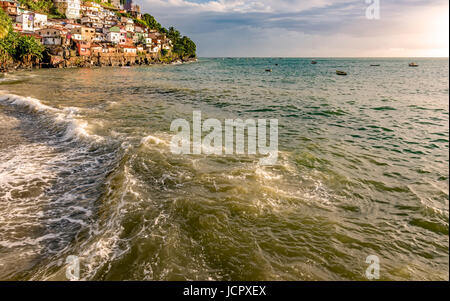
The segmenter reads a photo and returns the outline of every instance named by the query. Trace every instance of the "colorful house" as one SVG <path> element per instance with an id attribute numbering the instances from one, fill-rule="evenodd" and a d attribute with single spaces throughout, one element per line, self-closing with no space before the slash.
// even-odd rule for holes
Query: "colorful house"
<path id="1" fill-rule="evenodd" d="M 23 31 L 22 26 L 22 24 L 20 23 L 15 22 L 14 24 L 13 22 L 13 31 L 17 32 L 21 32 Z"/>
<path id="2" fill-rule="evenodd" d="M 91 43 L 87 41 L 78 41 L 76 42 L 77 50 L 77 54 L 80 56 L 89 56 L 91 53 L 90 49 L 91 47 Z"/>
<path id="3" fill-rule="evenodd" d="M 126 43 L 127 39 L 127 33 L 124 28 L 118 27 L 119 26 L 114 26 L 109 29 L 107 35 L 107 41 L 111 43 L 116 44 L 122 45 Z"/>
<path id="4" fill-rule="evenodd" d="M 96 54 L 104 52 L 103 51 L 103 47 L 101 45 L 97 44 L 92 44 L 90 49 L 92 54 Z"/>
<path id="5" fill-rule="evenodd" d="M 27 32 L 33 32 L 34 30 L 34 13 L 30 11 L 25 11 L 17 17 L 16 22 L 17 20 L 17 23 L 21 24 L 22 30 L 22 31 Z"/>
<path id="6" fill-rule="evenodd" d="M 46 29 L 41 29 L 35 32 L 42 37 L 42 44 L 47 45 L 61 45 L 62 41 L 62 32 L 60 29 L 54 28 L 44 28 Z"/>
<path id="7" fill-rule="evenodd" d="M 92 42 L 95 36 L 95 29 L 88 27 L 81 26 L 79 27 L 72 28 L 71 32 L 72 36 L 77 37 L 73 39 L 87 41 L 89 42 Z"/>
<path id="8" fill-rule="evenodd" d="M 3 0 L 1 1 L 0 2 L 0 6 L 5 12 L 7 14 L 10 16 L 17 16 L 17 10 L 18 4 L 16 1 L 12 0 Z"/>
<path id="9" fill-rule="evenodd" d="M 33 22 L 34 30 L 40 29 L 46 27 L 47 25 L 47 16 L 46 14 L 38 13 L 35 12 L 34 14 L 34 18 Z"/>
<path id="10" fill-rule="evenodd" d="M 133 45 L 122 45 L 118 46 L 120 47 L 123 53 L 128 54 L 136 54 L 137 52 L 137 48 Z"/>

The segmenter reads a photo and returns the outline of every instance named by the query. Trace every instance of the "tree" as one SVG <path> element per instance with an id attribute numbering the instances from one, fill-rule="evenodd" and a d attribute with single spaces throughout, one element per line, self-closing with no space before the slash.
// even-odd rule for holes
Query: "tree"
<path id="1" fill-rule="evenodd" d="M 11 25 L 11 20 L 1 8 L 0 11 L 0 39 L 2 39 L 7 36 L 8 32 L 10 31 Z"/>
<path id="2" fill-rule="evenodd" d="M 13 59 L 17 61 L 28 62 L 34 59 L 40 60 L 43 56 L 44 46 L 37 40 L 33 37 L 29 36 L 21 36 L 15 32 L 9 31 L 8 35 L 2 39 L 0 39 L 0 61 L 4 62 Z"/>
<path id="3" fill-rule="evenodd" d="M 182 37 L 182 38 L 175 41 L 174 44 L 173 49 L 174 53 L 175 53 L 181 57 L 186 57 L 191 58 L 196 57 L 196 44 L 189 38 L 185 36 Z"/>
<path id="4" fill-rule="evenodd" d="M 148 28 L 153 29 L 160 30 L 162 26 L 161 25 L 161 24 L 157 22 L 155 18 L 151 15 L 146 13 L 142 16 L 142 20 L 144 21 Z"/>
<path id="5" fill-rule="evenodd" d="M 185 51 L 185 55 L 191 58 L 197 57 L 196 56 L 196 44 L 189 38 L 185 36 L 182 39 L 182 43 L 184 46 Z"/>
<path id="6" fill-rule="evenodd" d="M 52 0 L 19 0 L 20 3 L 31 10 L 36 12 L 43 13 L 50 13 L 50 11 L 54 6 Z"/>
<path id="7" fill-rule="evenodd" d="M 172 42 L 175 43 L 179 40 L 181 36 L 180 32 L 173 27 L 169 27 L 169 29 L 167 35 L 169 39 L 171 39 Z"/>
<path id="8" fill-rule="evenodd" d="M 15 57 L 19 40 L 19 34 L 15 32 L 9 31 L 8 35 L 2 39 L 0 39 L 0 48 L 4 54 L 6 54 L 10 57 Z"/>
<path id="9" fill-rule="evenodd" d="M 17 47 L 15 55 L 16 59 L 24 61 L 25 60 L 29 61 L 33 59 L 42 59 L 44 49 L 45 49 L 43 45 L 37 40 L 33 37 L 29 36 L 21 36 L 17 44 Z"/>

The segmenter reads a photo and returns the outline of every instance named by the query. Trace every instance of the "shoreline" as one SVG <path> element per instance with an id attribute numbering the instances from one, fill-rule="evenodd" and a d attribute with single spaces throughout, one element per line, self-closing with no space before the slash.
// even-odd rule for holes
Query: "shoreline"
<path id="1" fill-rule="evenodd" d="M 21 62 L 15 62 L 0 66 L 0 78 L 3 78 L 6 74 L 10 74 L 18 71 L 22 71 L 42 69 L 60 69 L 83 68 L 123 67 L 141 66 L 162 65 L 177 65 L 198 62 L 198 58 L 181 59 L 179 58 L 163 61 L 159 58 L 155 58 L 150 56 L 116 54 L 114 55 L 104 55 L 78 56 L 70 57 L 65 59 L 55 56 L 50 56 L 49 60 L 45 62 L 31 62 L 27 63 Z"/>

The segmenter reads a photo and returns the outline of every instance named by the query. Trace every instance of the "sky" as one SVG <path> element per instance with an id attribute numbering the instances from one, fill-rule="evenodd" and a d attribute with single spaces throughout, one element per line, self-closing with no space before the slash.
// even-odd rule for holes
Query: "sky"
<path id="1" fill-rule="evenodd" d="M 189 36 L 197 45 L 197 54 L 201 57 L 449 57 L 449 0 L 264 0 L 135 0 L 141 7 L 141 11 L 150 13 L 165 27 L 174 26 L 184 35 Z"/>

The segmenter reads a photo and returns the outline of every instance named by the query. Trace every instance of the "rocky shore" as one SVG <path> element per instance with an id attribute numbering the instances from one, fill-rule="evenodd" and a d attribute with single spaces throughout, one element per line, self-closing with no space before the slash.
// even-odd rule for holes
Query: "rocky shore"
<path id="1" fill-rule="evenodd" d="M 142 65 L 167 64 L 178 64 L 196 61 L 196 58 L 163 57 L 162 59 L 159 55 L 147 54 L 117 53 L 96 53 L 86 56 L 74 56 L 69 49 L 60 49 L 57 51 L 50 51 L 46 52 L 42 60 L 27 60 L 10 62 L 0 65 L 0 72 L 10 72 L 18 70 L 45 68 L 66 68 L 83 67 L 81 68 L 111 66 L 116 67 Z"/>

